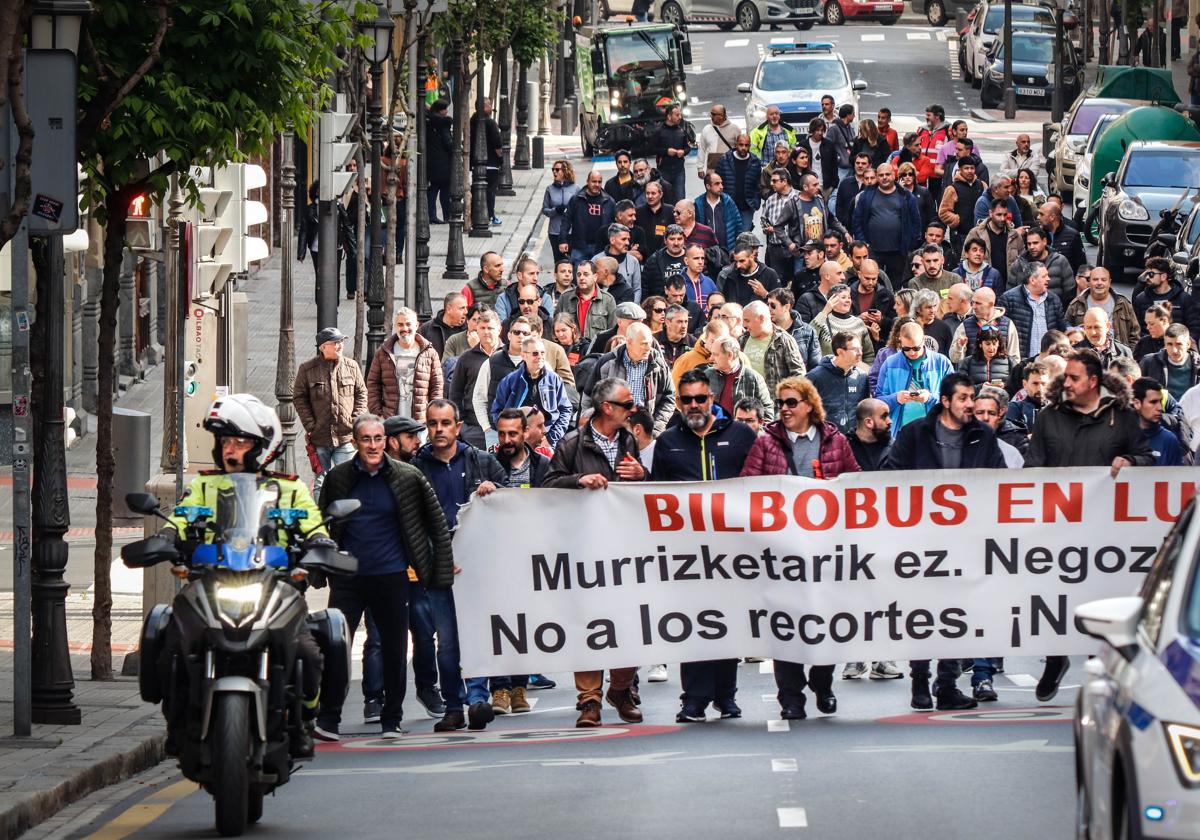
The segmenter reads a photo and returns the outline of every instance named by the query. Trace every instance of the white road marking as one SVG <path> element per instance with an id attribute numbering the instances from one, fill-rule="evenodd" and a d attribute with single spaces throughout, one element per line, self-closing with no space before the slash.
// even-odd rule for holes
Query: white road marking
<path id="1" fill-rule="evenodd" d="M 767 732 L 785 732 L 790 731 L 790 721 L 779 719 L 781 720 L 767 720 Z"/>
<path id="2" fill-rule="evenodd" d="M 782 808 L 777 808 L 777 814 L 780 828 L 804 828 L 808 826 L 806 812 L 805 808 L 799 807 Z"/>
<path id="3" fill-rule="evenodd" d="M 797 760 L 793 758 L 788 758 L 784 759 L 772 759 L 772 772 L 798 772 L 798 767 Z"/>
<path id="4" fill-rule="evenodd" d="M 885 40 L 885 34 L 864 34 L 860 36 L 863 42 L 881 42 Z"/>
<path id="5" fill-rule="evenodd" d="M 948 42 L 947 32 L 943 29 L 939 29 L 936 34 L 937 39 L 944 42 Z"/>
<path id="6" fill-rule="evenodd" d="M 946 750 L 983 752 L 988 753 L 1061 753 L 1074 751 L 1073 744 L 1053 745 L 1046 740 L 1031 739 L 1003 744 L 974 743 L 957 746 L 949 746 L 945 744 L 915 744 L 872 747 L 851 747 L 848 752 L 857 753 L 941 753 Z"/>
<path id="7" fill-rule="evenodd" d="M 930 33 L 917 31 L 919 32 L 912 32 L 906 33 L 907 40 L 930 40 L 931 38 Z"/>
<path id="8" fill-rule="evenodd" d="M 1015 685 L 1021 687 L 1025 688 L 1036 687 L 1038 680 L 1030 674 L 1006 674 L 1004 676 Z"/>
<path id="9" fill-rule="evenodd" d="M 774 674 L 774 665 L 773 660 L 769 659 L 759 663 L 759 674 Z"/>
<path id="10" fill-rule="evenodd" d="M 725 41 L 724 46 L 726 48 L 744 47 L 749 45 L 749 39 L 743 38 L 738 38 L 736 39 L 729 39 Z"/>
<path id="11" fill-rule="evenodd" d="M 772 45 L 781 44 L 779 45 L 789 46 L 794 43 L 794 39 L 786 37 L 772 37 L 769 43 Z"/>
<path id="12" fill-rule="evenodd" d="M 777 701 L 777 696 L 774 694 L 763 694 L 761 695 L 763 703 L 773 703 Z"/>

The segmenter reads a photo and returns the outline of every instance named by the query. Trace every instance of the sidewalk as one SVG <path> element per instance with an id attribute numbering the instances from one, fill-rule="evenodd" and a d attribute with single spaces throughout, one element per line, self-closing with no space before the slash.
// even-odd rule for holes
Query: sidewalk
<path id="1" fill-rule="evenodd" d="M 71 522 L 68 580 L 74 584 L 67 600 L 68 635 L 76 683 L 74 698 L 83 715 L 82 726 L 34 726 L 33 739 L 12 739 L 13 658 L 11 621 L 0 622 L 0 838 L 12 838 L 94 790 L 118 782 L 162 760 L 162 723 L 157 707 L 140 701 L 136 678 L 118 677 L 114 682 L 96 683 L 88 680 L 92 601 L 90 592 L 95 514 L 95 435 L 89 433 L 67 452 L 68 488 Z M 546 168 L 512 172 L 516 196 L 498 197 L 497 214 L 503 222 L 488 238 L 463 237 L 467 273 L 477 273 L 480 255 L 491 250 L 504 255 L 507 270 L 526 248 L 538 254 L 543 243 L 545 224 L 540 212 L 542 193 L 552 177 L 548 163 L 554 158 L 579 153 L 578 141 L 571 137 L 546 137 Z M 274 256 L 241 286 L 249 299 L 249 357 L 246 361 L 246 387 L 269 405 L 275 405 L 275 364 L 278 338 L 279 260 Z M 114 573 L 114 592 L 113 613 L 113 660 L 118 673 L 125 654 L 135 649 L 141 626 L 140 574 L 131 579 L 119 564 Z M 293 266 L 296 364 L 311 357 L 316 329 L 315 280 L 311 259 Z M 162 432 L 163 368 L 157 365 L 119 397 L 117 406 L 151 414 L 151 465 L 157 469 Z M 430 248 L 430 293 L 435 313 L 444 294 L 463 283 L 443 279 L 449 226 L 432 226 Z M 0 540 L 12 539 L 11 480 L 9 471 L 0 471 Z M 355 312 L 353 301 L 340 300 L 338 327 L 353 336 Z M 116 521 L 116 544 L 139 537 L 140 521 Z M 0 556 L 0 585 L 11 586 L 11 549 L 6 545 Z M 13 616 L 12 592 L 0 592 L 0 615 Z M 306 480 L 312 477 L 302 449 L 296 456 L 297 468 Z M 397 266 L 397 288 L 403 289 L 403 267 Z"/>

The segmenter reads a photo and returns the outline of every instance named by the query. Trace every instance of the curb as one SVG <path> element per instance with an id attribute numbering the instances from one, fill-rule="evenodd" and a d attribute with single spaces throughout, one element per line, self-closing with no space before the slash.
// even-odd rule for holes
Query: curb
<path id="1" fill-rule="evenodd" d="M 117 784 L 163 761 L 165 757 L 164 746 L 165 734 L 159 734 L 145 739 L 131 749 L 98 762 L 49 789 L 32 793 L 24 800 L 0 814 L 0 837 L 14 838 L 48 819 L 69 805 L 105 787 Z"/>

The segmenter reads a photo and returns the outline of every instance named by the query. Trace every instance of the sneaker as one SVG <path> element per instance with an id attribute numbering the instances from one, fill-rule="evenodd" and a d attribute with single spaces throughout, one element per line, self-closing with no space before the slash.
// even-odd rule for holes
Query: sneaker
<path id="1" fill-rule="evenodd" d="M 863 662 L 849 662 L 845 664 L 842 673 L 842 679 L 847 680 L 857 679 L 867 672 L 866 664 Z"/>
<path id="2" fill-rule="evenodd" d="M 363 712 L 363 723 L 368 724 L 380 723 L 382 710 L 382 702 L 375 700 L 368 700 L 364 703 Z"/>
<path id="3" fill-rule="evenodd" d="M 448 711 L 433 727 L 433 732 L 448 732 L 460 730 L 467 726 L 464 715 L 461 711 Z"/>
<path id="4" fill-rule="evenodd" d="M 403 735 L 407 734 L 406 730 L 402 729 L 399 723 L 395 724 L 390 724 L 382 726 L 382 730 L 381 737 L 386 740 L 391 740 L 400 739 Z"/>
<path id="5" fill-rule="evenodd" d="M 1037 684 L 1035 691 L 1035 697 L 1040 702 L 1048 702 L 1054 699 L 1059 689 L 1059 685 L 1069 668 L 1069 658 L 1065 656 L 1047 656 L 1045 662 L 1045 669 Z"/>
<path id="6" fill-rule="evenodd" d="M 498 227 L 502 225 L 502 221 L 497 217 L 493 216 L 491 220 L 491 225 Z"/>
<path id="7" fill-rule="evenodd" d="M 714 701 L 713 705 L 720 713 L 721 719 L 732 719 L 741 718 L 742 711 L 734 699 L 729 699 Z"/>
<path id="8" fill-rule="evenodd" d="M 530 674 L 528 680 L 528 689 L 535 690 L 552 689 L 556 687 L 556 682 L 541 674 Z"/>
<path id="9" fill-rule="evenodd" d="M 445 714 L 446 708 L 440 692 L 437 686 L 428 686 L 426 687 L 418 687 L 416 691 L 416 698 L 418 702 L 425 710 L 429 717 L 434 718 L 440 718 Z"/>
<path id="10" fill-rule="evenodd" d="M 526 697 L 526 689 L 523 687 L 514 687 L 510 693 L 510 711 L 515 714 L 529 712 L 532 708 Z"/>
<path id="11" fill-rule="evenodd" d="M 873 663 L 869 677 L 872 680 L 882 680 L 899 679 L 903 677 L 903 672 L 896 665 L 894 661 L 881 661 Z"/>
<path id="12" fill-rule="evenodd" d="M 653 683 L 666 682 L 668 678 L 667 668 L 665 664 L 651 666 L 648 670 L 647 677 L 647 682 Z"/>
<path id="13" fill-rule="evenodd" d="M 337 726 L 333 725 L 325 726 L 317 722 L 312 731 L 313 736 L 317 739 L 326 742 L 336 742 L 340 741 L 340 736 Z"/>
<path id="14" fill-rule="evenodd" d="M 973 709 L 978 705 L 977 700 L 966 696 L 955 685 L 937 692 L 936 707 L 938 711 L 957 711 Z"/>
<path id="15" fill-rule="evenodd" d="M 990 702 L 998 700 L 998 695 L 994 688 L 991 680 L 984 680 L 973 686 L 973 695 L 975 700 L 979 702 Z"/>
<path id="16" fill-rule="evenodd" d="M 805 720 L 807 716 L 804 707 L 799 705 L 782 707 L 780 715 L 781 719 L 786 720 Z"/>
<path id="17" fill-rule="evenodd" d="M 913 677 L 911 689 L 911 706 L 914 710 L 921 711 L 931 711 L 933 708 L 933 700 L 930 693 L 928 677 Z"/>
<path id="18" fill-rule="evenodd" d="M 676 718 L 676 722 L 680 723 L 699 722 L 703 722 L 707 719 L 703 709 L 694 706 L 684 705 L 677 714 Z"/>
<path id="19" fill-rule="evenodd" d="M 592 700 L 584 703 L 580 709 L 580 714 L 576 722 L 576 728 L 592 728 L 601 726 L 601 706 L 599 702 Z"/>
<path id="20" fill-rule="evenodd" d="M 491 703 L 494 711 L 497 715 L 509 714 L 512 711 L 510 693 L 508 689 L 498 689 L 492 693 Z"/>
<path id="21" fill-rule="evenodd" d="M 486 701 L 480 701 L 470 705 L 468 712 L 468 729 L 476 731 L 485 729 L 486 725 L 495 719 L 495 712 L 492 705 Z"/>

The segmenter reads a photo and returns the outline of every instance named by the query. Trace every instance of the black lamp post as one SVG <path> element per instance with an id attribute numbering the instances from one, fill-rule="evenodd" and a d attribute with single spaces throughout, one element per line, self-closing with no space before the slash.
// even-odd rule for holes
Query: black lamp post
<path id="1" fill-rule="evenodd" d="M 1004 0 L 1004 18 L 1003 49 L 1004 53 L 1003 68 L 1003 86 L 1002 99 L 1005 117 L 1010 120 L 1015 119 L 1016 109 L 1015 91 L 1013 85 L 1012 58 L 1012 17 L 1011 0 Z"/>
<path id="2" fill-rule="evenodd" d="M 69 653 L 64 601 L 70 586 L 63 580 L 69 552 L 64 537 L 70 525 L 66 479 L 64 401 L 64 265 L 62 236 L 48 236 L 48 271 L 38 273 L 38 296 L 45 295 L 44 305 L 38 305 L 47 320 L 39 332 L 45 344 L 38 349 L 44 359 L 39 398 L 40 406 L 32 490 L 32 661 L 31 686 L 32 722 L 62 725 L 81 723 L 81 712 L 73 700 L 74 683 Z M 86 0 L 40 0 L 35 4 L 30 22 L 30 48 L 37 50 L 68 50 L 77 56 L 82 27 L 92 8 Z"/>
<path id="3" fill-rule="evenodd" d="M 463 238 L 465 223 L 465 180 L 463 170 L 463 157 L 464 153 L 462 139 L 465 134 L 467 108 L 466 102 L 470 92 L 463 89 L 464 67 L 466 58 L 461 39 L 455 36 L 446 59 L 451 73 L 452 105 L 454 124 L 452 132 L 451 176 L 450 181 L 450 216 L 448 220 L 448 239 L 445 270 L 442 278 L 458 281 L 467 279 Z"/>
<path id="4" fill-rule="evenodd" d="M 431 317 L 431 306 L 429 298 L 429 249 L 430 231 L 427 194 L 427 154 L 418 153 L 416 161 L 416 179 L 417 187 L 415 257 L 415 283 L 416 311 L 423 322 Z M 428 108 L 423 98 L 418 95 L 416 101 L 418 143 L 423 147 L 425 140 Z M 417 42 L 417 80 L 424 80 L 427 70 L 426 42 L 423 35 Z"/>
<path id="5" fill-rule="evenodd" d="M 469 235 L 475 238 L 487 238 L 491 236 L 491 219 L 487 204 L 487 141 L 486 118 L 484 111 L 485 89 L 484 59 L 482 49 L 477 53 L 477 77 L 475 115 L 475 123 L 471 146 L 472 177 L 471 192 L 471 227 Z"/>
<path id="6" fill-rule="evenodd" d="M 493 60 L 500 62 L 499 114 L 499 124 L 502 140 L 501 165 L 498 189 L 498 195 L 516 196 L 512 181 L 511 152 L 512 112 L 509 92 L 510 80 L 507 48 L 502 48 Z"/>
<path id="7" fill-rule="evenodd" d="M 370 221 L 371 243 L 367 292 L 367 341 L 366 370 L 384 339 L 384 292 L 382 226 L 382 157 L 385 135 L 382 113 L 383 68 L 391 53 L 394 23 L 386 6 L 378 3 L 376 19 L 362 25 L 362 32 L 372 40 L 366 56 L 371 65 L 372 93 L 368 114 L 371 133 L 371 174 Z"/>
<path id="8" fill-rule="evenodd" d="M 1051 122 L 1060 123 L 1063 117 L 1064 53 L 1064 11 L 1068 0 L 1056 0 L 1054 7 L 1055 33 L 1054 46 L 1054 65 L 1055 75 L 1051 106 Z"/>
<path id="9" fill-rule="evenodd" d="M 529 126 L 529 94 L 528 65 L 521 63 L 518 70 L 518 82 L 516 104 L 516 143 L 513 159 L 513 169 L 520 170 L 527 170 L 531 168 L 530 155 Z"/>

